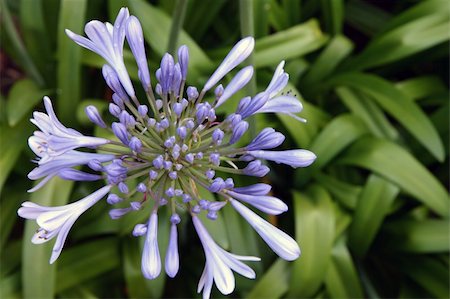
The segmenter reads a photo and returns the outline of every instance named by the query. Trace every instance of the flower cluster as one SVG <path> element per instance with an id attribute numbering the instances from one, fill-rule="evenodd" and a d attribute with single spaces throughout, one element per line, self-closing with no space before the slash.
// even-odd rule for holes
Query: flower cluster
<path id="1" fill-rule="evenodd" d="M 108 111 L 117 120 L 108 126 L 95 106 L 87 106 L 86 114 L 93 123 L 111 132 L 111 139 L 85 136 L 73 129 L 67 128 L 56 118 L 50 98 L 43 98 L 47 114 L 35 111 L 31 122 L 39 128 L 29 139 L 29 145 L 38 157 L 36 168 L 29 173 L 29 179 L 41 181 L 30 191 L 37 190 L 55 176 L 74 181 L 105 181 L 105 186 L 79 201 L 64 206 L 46 207 L 29 202 L 24 202 L 18 212 L 21 217 L 35 220 L 40 227 L 32 239 L 37 244 L 56 238 L 50 262 L 54 262 L 60 254 L 69 231 L 79 216 L 103 198 L 113 207 L 108 214 L 114 220 L 130 213 L 143 212 L 149 215 L 147 222 L 136 224 L 132 234 L 146 238 L 142 256 L 142 273 L 148 279 L 154 279 L 160 274 L 162 266 L 158 243 L 158 211 L 165 206 L 169 207 L 171 227 L 164 268 L 168 276 L 174 277 L 179 269 L 178 235 L 177 228 L 182 216 L 190 215 L 191 219 L 205 252 L 206 264 L 198 286 L 205 299 L 210 297 L 213 281 L 222 294 L 232 293 L 235 283 L 233 271 L 249 278 L 255 278 L 255 272 L 242 261 L 258 261 L 256 257 L 235 255 L 226 251 L 216 244 L 197 215 L 204 212 L 210 220 L 215 220 L 223 207 L 229 203 L 250 224 L 275 253 L 285 260 L 293 260 L 300 256 L 300 249 L 292 238 L 256 214 L 248 206 L 273 215 L 285 212 L 288 208 L 284 202 L 270 195 L 271 186 L 261 183 L 237 188 L 232 179 L 216 175 L 236 174 L 258 177 L 264 177 L 269 171 L 263 160 L 286 164 L 295 168 L 309 166 L 316 158 L 310 151 L 300 149 L 280 151 L 271 150 L 283 143 L 285 136 L 271 128 L 264 128 L 247 146 L 239 146 L 238 142 L 249 127 L 247 119 L 257 113 L 285 113 L 302 120 L 293 114 L 302 111 L 301 103 L 293 96 L 281 94 L 289 79 L 283 68 L 284 62 L 279 64 L 267 89 L 252 97 L 242 98 L 235 112 L 223 119 L 216 117 L 216 109 L 246 85 L 254 74 L 252 66 L 243 67 L 225 88 L 218 84 L 220 80 L 249 56 L 254 47 L 254 39 L 248 36 L 236 44 L 199 92 L 195 86 L 185 86 L 189 59 L 188 47 L 182 46 L 178 49 L 176 62 L 170 54 L 165 54 L 155 74 L 157 82 L 153 88 L 147 62 L 141 25 L 136 17 L 130 16 L 126 8 L 122 8 L 114 24 L 91 21 L 85 27 L 86 38 L 67 30 L 67 35 L 78 44 L 102 56 L 107 61 L 102 70 L 105 81 L 114 93 Z M 139 79 L 147 97 L 145 104 L 138 98 L 124 64 L 123 51 L 125 37 L 137 62 Z M 199 195 L 198 188 L 204 188 L 217 195 L 215 200 L 204 199 Z M 205 95 L 214 88 L 213 100 L 205 101 Z M 75 167 L 85 165 L 84 170 Z"/>

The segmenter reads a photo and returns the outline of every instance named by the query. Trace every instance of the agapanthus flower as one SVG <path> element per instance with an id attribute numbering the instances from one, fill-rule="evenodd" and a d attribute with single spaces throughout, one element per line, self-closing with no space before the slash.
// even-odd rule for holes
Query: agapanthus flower
<path id="1" fill-rule="evenodd" d="M 278 215 L 288 210 L 288 206 L 281 200 L 269 194 L 272 186 L 261 183 L 246 186 L 236 186 L 228 174 L 264 177 L 270 170 L 263 160 L 285 164 L 294 168 L 308 166 L 316 159 L 315 155 L 308 150 L 298 149 L 277 151 L 273 149 L 282 144 L 286 137 L 272 128 L 264 128 L 248 145 L 241 145 L 241 138 L 248 133 L 249 124 L 245 119 L 257 113 L 284 113 L 303 120 L 294 114 L 302 111 L 302 105 L 295 96 L 281 93 L 288 83 L 288 76 L 283 70 L 284 62 L 279 64 L 271 81 L 265 91 L 241 99 L 235 113 L 225 117 L 218 117 L 215 110 L 245 86 L 253 75 L 253 66 L 243 67 L 224 88 L 219 82 L 250 55 L 254 47 L 254 39 L 248 36 L 237 43 L 201 89 L 186 85 L 189 56 L 188 46 L 180 46 L 176 58 L 169 54 L 164 55 L 153 79 L 156 84 L 152 86 L 144 45 L 141 25 L 136 17 L 130 16 L 126 8 L 122 8 L 114 24 L 91 21 L 85 26 L 86 38 L 67 30 L 68 36 L 80 45 L 102 56 L 107 61 L 102 70 L 105 81 L 113 91 L 109 112 L 115 120 L 110 124 L 106 123 L 97 109 L 91 105 L 86 108 L 86 114 L 93 123 L 111 132 L 112 139 L 86 136 L 75 130 L 66 127 L 56 118 L 50 99 L 45 97 L 44 102 L 47 113 L 35 112 L 31 121 L 39 128 L 29 139 L 29 145 L 38 157 L 37 167 L 28 174 L 31 180 L 43 179 L 29 192 L 35 191 L 55 176 L 74 181 L 103 181 L 105 186 L 78 201 L 63 206 L 45 207 L 29 202 L 24 202 L 18 212 L 21 217 L 35 220 L 40 227 L 33 238 L 33 243 L 41 243 L 56 238 L 50 263 L 54 262 L 60 254 L 69 231 L 79 216 L 103 198 L 112 207 L 109 212 L 111 219 L 118 219 L 129 213 L 145 213 L 149 217 L 145 223 L 136 223 L 132 235 L 145 238 L 141 266 L 144 277 L 150 279 L 158 278 L 163 267 L 168 276 L 174 277 L 180 269 L 177 226 L 182 220 L 189 221 L 189 216 L 205 252 L 206 262 L 198 287 L 204 298 L 209 298 L 214 283 L 222 294 L 232 293 L 235 285 L 233 271 L 251 279 L 255 278 L 255 272 L 242 261 L 259 261 L 257 257 L 235 255 L 218 246 L 197 216 L 203 212 L 210 221 L 217 219 L 222 208 L 229 204 L 249 223 L 275 253 L 285 260 L 294 260 L 300 256 L 299 246 L 292 238 L 255 213 L 252 207 L 270 215 Z M 138 76 L 146 94 L 146 99 L 138 99 L 123 60 L 123 46 L 126 38 L 138 66 Z M 168 248 L 160 248 L 158 242 L 158 225 L 159 221 L 171 221 Z M 214 200 L 203 199 L 199 194 L 200 187 L 215 194 Z M 159 219 L 158 212 L 168 206 L 170 219 Z M 163 266 L 159 250 L 166 250 L 166 258 Z M 206 102 L 205 95 L 212 93 L 212 100 Z"/>

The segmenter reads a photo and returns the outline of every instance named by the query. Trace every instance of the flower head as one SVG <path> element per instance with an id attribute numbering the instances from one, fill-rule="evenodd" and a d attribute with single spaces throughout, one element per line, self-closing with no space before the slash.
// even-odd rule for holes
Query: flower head
<path id="1" fill-rule="evenodd" d="M 158 219 L 158 212 L 166 206 L 170 212 L 170 233 L 164 266 L 167 275 L 173 277 L 178 273 L 180 260 L 177 225 L 189 215 L 205 251 L 206 263 L 197 291 L 203 291 L 203 297 L 208 298 L 214 283 L 223 294 L 232 293 L 235 283 L 233 271 L 252 279 L 256 277 L 254 271 L 241 261 L 256 261 L 260 258 L 234 255 L 217 246 L 197 215 L 203 212 L 212 222 L 220 216 L 220 210 L 229 203 L 258 232 L 266 243 L 283 259 L 294 260 L 300 255 L 300 249 L 292 238 L 260 217 L 244 204 L 249 205 L 267 214 L 277 215 L 287 211 L 288 207 L 282 200 L 270 195 L 271 185 L 261 183 L 248 186 L 235 186 L 235 182 L 226 174 L 232 174 L 264 177 L 270 170 L 263 160 L 286 164 L 295 168 L 309 166 L 316 156 L 308 150 L 273 151 L 285 140 L 284 135 L 272 128 L 264 128 L 248 145 L 240 146 L 242 137 L 247 134 L 249 124 L 245 119 L 257 113 L 273 112 L 290 114 L 300 112 L 302 107 L 299 101 L 289 94 L 279 95 L 286 85 L 289 77 L 283 70 L 284 62 L 280 63 L 266 90 L 256 95 L 242 98 L 235 112 L 224 119 L 217 116 L 215 109 L 228 100 L 247 84 L 253 75 L 253 66 L 241 68 L 225 88 L 218 82 L 248 57 L 254 48 L 254 39 L 248 36 L 237 43 L 209 79 L 199 93 L 196 87 L 186 85 L 189 56 L 188 46 L 180 46 L 176 58 L 166 53 L 162 58 L 160 66 L 155 72 L 155 78 L 151 80 L 143 40 L 142 29 L 138 20 L 122 8 L 114 24 L 91 21 L 85 27 L 87 38 L 65 31 L 75 42 L 102 56 L 108 62 L 103 67 L 103 77 L 114 93 L 108 110 L 115 121 L 108 125 L 94 106 L 86 107 L 86 114 L 93 123 L 112 132 L 116 138 L 109 139 L 86 136 L 77 131 L 63 126 L 56 117 L 49 98 L 43 98 L 47 113 L 35 112 L 32 121 L 39 129 L 29 140 L 29 145 L 38 157 L 38 166 L 28 174 L 31 180 L 42 179 L 33 191 L 45 184 L 53 176 L 80 181 L 104 180 L 107 185 L 78 202 L 59 207 L 42 207 L 26 201 L 18 212 L 21 217 L 36 220 L 40 227 L 32 242 L 41 243 L 58 236 L 51 262 L 58 257 L 69 230 L 79 216 L 103 197 L 113 207 L 108 213 L 113 220 L 131 213 L 146 213 L 149 219 L 143 223 L 137 223 L 132 235 L 145 238 L 141 267 L 144 278 L 151 279 L 158 277 L 163 266 L 158 241 L 158 221 L 169 221 L 168 219 Z M 148 102 L 144 104 L 136 96 L 123 61 L 123 45 L 126 38 L 138 66 L 138 76 L 146 93 Z M 215 194 L 217 199 L 207 200 L 198 195 L 200 187 Z M 214 90 L 214 101 L 204 101 L 205 94 Z M 73 167 L 84 165 L 86 169 L 80 170 Z"/>

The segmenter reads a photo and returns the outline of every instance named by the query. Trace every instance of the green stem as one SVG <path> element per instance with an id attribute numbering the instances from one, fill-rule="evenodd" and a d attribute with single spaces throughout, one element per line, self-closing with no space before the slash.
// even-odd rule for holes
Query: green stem
<path id="1" fill-rule="evenodd" d="M 174 11 L 172 19 L 172 22 L 170 34 L 168 45 L 168 53 L 175 54 L 175 49 L 177 44 L 179 33 L 181 30 L 184 21 L 187 5 L 187 0 L 177 0 Z"/>
<path id="2" fill-rule="evenodd" d="M 254 25 L 253 0 L 239 0 L 240 21 L 241 35 L 242 37 L 253 36 L 254 38 Z M 256 83 L 256 70 L 254 70 L 254 73 L 249 83 L 246 88 L 248 94 L 254 96 L 256 93 L 257 86 Z M 248 119 L 249 125 L 249 129 L 250 137 L 256 137 L 256 128 L 254 116 Z M 254 65 L 254 54 L 253 51 L 246 60 L 246 65 Z"/>

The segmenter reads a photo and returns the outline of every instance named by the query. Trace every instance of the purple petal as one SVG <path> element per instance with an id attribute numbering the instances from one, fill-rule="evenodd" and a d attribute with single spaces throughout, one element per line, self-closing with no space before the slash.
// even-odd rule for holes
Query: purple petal
<path id="1" fill-rule="evenodd" d="M 265 220 L 260 217 L 255 213 L 236 200 L 230 200 L 231 203 L 241 216 L 247 220 L 247 221 L 263 239 L 272 250 L 283 259 L 290 261 L 297 259 L 300 255 L 300 249 L 294 239 Z"/>
<path id="2" fill-rule="evenodd" d="M 274 215 L 278 215 L 289 210 L 286 204 L 278 198 L 270 196 L 253 195 L 249 195 L 237 193 L 232 191 L 228 191 L 228 194 L 234 198 L 244 202 L 248 203 L 262 211 L 268 214 Z"/>
<path id="3" fill-rule="evenodd" d="M 170 231 L 169 243 L 165 260 L 165 268 L 166 272 L 169 277 L 175 277 L 179 269 L 179 259 L 177 235 L 177 229 L 176 224 L 172 223 Z"/>
<path id="4" fill-rule="evenodd" d="M 158 245 L 157 236 L 158 217 L 156 212 L 152 212 L 148 225 L 147 234 L 144 246 L 144 250 L 142 256 L 142 260 L 141 269 L 143 274 L 145 278 L 150 279 L 154 279 L 159 276 L 161 269 L 161 263 Z"/>
<path id="5" fill-rule="evenodd" d="M 180 65 L 181 69 L 182 79 L 185 80 L 186 80 L 188 68 L 189 58 L 189 53 L 188 48 L 186 45 L 182 45 L 178 50 L 178 61 Z"/>
<path id="6" fill-rule="evenodd" d="M 70 168 L 65 168 L 67 169 L 62 169 L 58 174 L 59 177 L 65 180 L 80 181 L 94 181 L 99 180 L 103 177 L 102 176 L 88 173 L 78 170 Z"/>
<path id="7" fill-rule="evenodd" d="M 235 76 L 227 86 L 220 97 L 218 101 L 214 107 L 216 108 L 220 106 L 221 105 L 238 91 L 244 87 L 250 80 L 252 78 L 253 72 L 253 67 L 251 66 L 247 66 L 238 72 Z"/>
<path id="8" fill-rule="evenodd" d="M 128 43 L 136 60 L 140 74 L 141 81 L 145 89 L 148 89 L 151 85 L 150 75 L 145 50 L 143 34 L 141 25 L 139 21 L 135 16 L 130 16 L 128 20 L 126 28 L 126 35 Z"/>
<path id="9" fill-rule="evenodd" d="M 261 131 L 251 143 L 246 147 L 248 150 L 252 150 L 271 149 L 276 147 L 280 145 L 284 141 L 285 137 L 282 133 L 278 132 L 277 132 L 272 128 L 265 128 L 265 129 Z"/>
<path id="10" fill-rule="evenodd" d="M 273 98 L 267 101 L 263 107 L 259 109 L 256 113 L 271 113 L 269 112 L 278 113 L 298 113 L 302 111 L 303 107 L 300 101 L 296 97 L 292 96 L 281 96 Z"/>
<path id="11" fill-rule="evenodd" d="M 248 129 L 249 126 L 248 122 L 244 121 L 240 121 L 233 129 L 232 135 L 230 139 L 229 144 L 233 144 L 237 142 L 243 135 Z"/>
<path id="12" fill-rule="evenodd" d="M 258 184 L 249 185 L 249 186 L 233 188 L 233 191 L 238 193 L 250 195 L 264 195 L 268 194 L 271 190 L 272 187 L 270 185 L 263 183 L 256 183 Z"/>
<path id="13" fill-rule="evenodd" d="M 298 149 L 297 150 L 275 151 L 265 151 L 263 150 L 249 151 L 246 153 L 254 157 L 263 159 L 273 161 L 279 164 L 280 163 L 289 165 L 294 168 L 301 167 L 306 167 L 313 163 L 316 158 L 316 155 L 310 151 L 306 150 Z"/>
<path id="14" fill-rule="evenodd" d="M 91 105 L 90 105 L 85 108 L 85 112 L 90 120 L 95 124 L 103 128 L 105 128 L 107 127 L 100 114 L 98 110 L 95 106 Z"/>
<path id="15" fill-rule="evenodd" d="M 253 50 L 254 46 L 254 41 L 253 37 L 246 37 L 237 43 L 231 50 L 220 65 L 212 75 L 206 83 L 202 91 L 205 92 L 210 89 L 228 73 L 249 56 Z"/>

